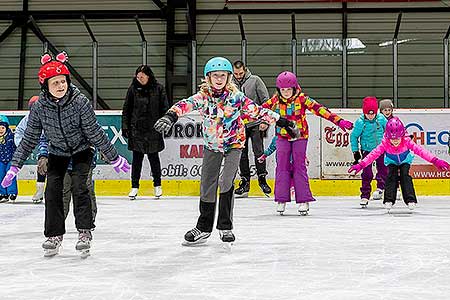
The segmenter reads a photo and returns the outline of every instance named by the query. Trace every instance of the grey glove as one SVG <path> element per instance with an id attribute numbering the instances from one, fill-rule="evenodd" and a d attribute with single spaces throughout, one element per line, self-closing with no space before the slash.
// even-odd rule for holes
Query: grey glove
<path id="1" fill-rule="evenodd" d="M 37 168 L 37 172 L 41 175 L 45 176 L 47 174 L 48 158 L 44 156 L 42 156 L 38 159 Z"/>
<path id="2" fill-rule="evenodd" d="M 159 132 L 162 133 L 168 133 L 172 127 L 175 122 L 176 124 L 176 122 L 178 118 L 176 114 L 176 113 L 169 111 L 164 116 L 157 120 L 154 126 L 154 129 Z"/>

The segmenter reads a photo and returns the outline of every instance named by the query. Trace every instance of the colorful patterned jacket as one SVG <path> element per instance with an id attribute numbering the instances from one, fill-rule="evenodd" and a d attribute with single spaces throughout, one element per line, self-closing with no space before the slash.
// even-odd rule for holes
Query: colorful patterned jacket
<path id="1" fill-rule="evenodd" d="M 337 125 L 342 118 L 331 112 L 324 106 L 320 104 L 305 94 L 301 92 L 301 89 L 297 89 L 296 93 L 290 99 L 285 99 L 277 94 L 265 102 L 261 107 L 270 109 L 276 112 L 281 116 L 293 121 L 296 122 L 297 126 L 300 131 L 300 137 L 296 139 L 308 139 L 309 134 L 308 125 L 306 118 L 306 108 L 316 115 L 326 119 Z M 277 126 L 276 131 L 277 136 L 291 141 L 296 140 L 290 137 L 284 128 L 281 128 Z"/>
<path id="2" fill-rule="evenodd" d="M 204 146 L 211 151 L 220 152 L 226 152 L 234 148 L 243 148 L 245 143 L 245 127 L 241 115 L 247 113 L 254 118 L 263 118 L 265 122 L 271 124 L 275 122 L 279 119 L 279 114 L 266 109 L 261 108 L 241 92 L 233 93 L 226 91 L 219 97 L 213 97 L 211 91 L 205 92 L 200 91 L 196 94 L 173 105 L 169 110 L 176 113 L 178 117 L 182 116 L 193 111 L 199 111 L 203 119 L 202 129 L 203 129 Z"/>

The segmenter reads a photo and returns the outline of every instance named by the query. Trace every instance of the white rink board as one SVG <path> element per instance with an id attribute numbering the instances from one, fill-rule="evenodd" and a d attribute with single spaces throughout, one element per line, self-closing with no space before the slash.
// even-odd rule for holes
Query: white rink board
<path id="1" fill-rule="evenodd" d="M 350 144 L 349 132 L 345 133 L 332 123 L 308 112 L 307 117 L 310 134 L 307 153 L 310 164 L 308 168 L 309 177 L 313 179 L 349 179 L 347 170 L 353 159 Z M 195 112 L 179 119 L 172 131 L 165 139 L 166 148 L 160 155 L 163 175 L 163 179 L 174 179 L 178 180 L 187 179 L 200 179 L 201 165 L 201 148 L 203 144 L 203 140 L 198 131 L 202 118 Z M 417 142 L 442 159 L 448 159 L 447 147 L 450 125 L 450 109 L 422 109 L 418 110 L 406 109 L 396 109 L 394 113 L 402 119 L 408 128 L 408 134 L 414 134 L 421 138 Z M 131 153 L 126 150 L 126 140 L 120 136 L 120 127 L 108 124 L 102 124 L 109 138 L 113 141 L 115 146 L 121 149 L 121 155 L 127 155 L 131 163 Z M 94 172 L 94 179 L 129 179 L 129 174 L 116 174 L 110 166 L 99 163 Z M 330 110 L 352 121 L 357 119 L 361 113 L 361 109 L 332 109 Z M 32 165 L 26 165 L 20 173 L 20 179 L 36 179 L 36 168 Z M 276 153 L 274 153 L 267 161 L 268 178 L 274 178 Z M 109 116 L 120 119 L 121 111 L 96 111 L 98 116 Z M 151 179 L 149 163 L 145 158 L 142 173 L 142 179 Z M 274 129 L 272 125 L 264 142 L 265 149 L 269 145 L 274 133 Z M 252 151 L 249 149 L 250 162 L 252 174 L 256 172 Z M 23 115 L 27 112 L 0 112 L 6 115 Z M 416 158 L 413 164 L 426 164 L 420 158 Z"/>

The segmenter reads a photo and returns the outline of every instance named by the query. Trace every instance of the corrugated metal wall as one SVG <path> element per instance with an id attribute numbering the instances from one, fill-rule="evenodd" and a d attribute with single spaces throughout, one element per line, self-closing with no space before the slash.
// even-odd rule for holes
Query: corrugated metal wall
<path id="1" fill-rule="evenodd" d="M 443 103 L 443 58 L 442 39 L 449 25 L 449 13 L 404 13 L 399 36 L 399 97 L 399 107 L 441 107 Z M 359 107 L 362 98 L 367 95 L 375 95 L 380 98 L 392 98 L 392 46 L 388 43 L 393 37 L 397 14 L 360 14 L 348 14 L 348 38 L 361 44 L 348 52 L 348 91 L 350 107 Z M 296 16 L 298 48 L 298 75 L 304 90 L 314 98 L 330 107 L 339 107 L 341 103 L 341 55 L 338 42 L 342 35 L 341 14 L 325 14 L 319 15 L 305 14 Z M 141 62 L 140 38 L 134 20 L 88 20 L 99 42 L 99 94 L 113 108 L 120 108 L 127 88 L 136 68 Z M 243 15 L 245 30 L 248 42 L 248 65 L 252 72 L 262 77 L 270 92 L 274 92 L 275 77 L 280 71 L 291 68 L 290 46 L 291 32 L 290 14 L 282 15 Z M 240 35 L 237 15 L 197 15 L 197 26 L 198 62 L 197 66 L 198 82 L 201 78 L 204 63 L 212 56 L 222 55 L 232 60 L 240 59 Z M 91 83 L 91 41 L 81 20 L 63 21 L 38 21 L 39 25 L 44 33 L 55 46 L 68 52 L 72 64 L 87 81 Z M 16 107 L 20 44 L 20 29 L 17 30 L 0 45 L 0 109 L 12 109 Z M 164 83 L 165 67 L 165 20 L 141 20 L 149 45 L 148 61 L 160 81 Z M 36 78 L 42 46 L 34 34 L 28 33 L 28 41 L 25 92 L 26 97 L 36 94 L 39 89 Z M 152 1 L 144 0 L 127 1 L 119 0 L 95 3 L 84 0 L 73 3 L 64 3 L 64 9 L 157 9 Z M 176 51 L 175 61 L 177 74 L 187 74 L 187 51 L 181 49 Z M 197 0 L 197 9 L 220 9 L 224 7 L 225 0 Z M 38 10 L 50 7 L 61 9 L 57 0 L 30 1 L 30 10 Z M 188 32 L 184 11 L 176 15 L 176 32 Z M 0 10 L 21 10 L 21 1 L 1 1 Z M 180 89 L 174 92 L 176 99 L 185 95 L 184 90 Z M 0 25 L 0 32 L 4 31 L 10 23 L 3 21 Z M 356 5 L 367 7 L 374 4 L 349 4 L 349 8 Z M 444 4 L 431 2 L 427 6 Z M 329 6 L 339 7 L 339 4 L 325 4 Z M 415 7 L 420 4 L 401 4 Z M 383 3 L 384 6 L 400 5 Z M 234 5 L 230 8 L 246 7 Z"/>

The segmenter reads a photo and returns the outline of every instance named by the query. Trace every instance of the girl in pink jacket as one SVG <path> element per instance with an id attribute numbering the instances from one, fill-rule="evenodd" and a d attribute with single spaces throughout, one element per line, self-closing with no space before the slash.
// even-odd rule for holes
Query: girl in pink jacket
<path id="1" fill-rule="evenodd" d="M 425 160 L 432 163 L 440 170 L 448 170 L 450 166 L 447 162 L 436 157 L 430 152 L 412 141 L 410 137 L 405 135 L 406 131 L 404 125 L 398 117 L 393 117 L 388 121 L 382 142 L 363 159 L 357 164 L 351 167 L 348 171 L 350 173 L 354 171 L 359 172 L 379 157 L 385 153 L 384 163 L 388 166 L 389 172 L 386 180 L 386 184 L 384 194 L 384 202 L 385 208 L 389 211 L 395 202 L 396 198 L 396 183 L 400 180 L 401 187 L 403 198 L 409 209 L 412 210 L 415 208 L 417 201 L 412 178 L 409 174 L 409 169 L 414 157 L 413 152 Z"/>

